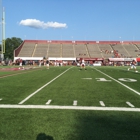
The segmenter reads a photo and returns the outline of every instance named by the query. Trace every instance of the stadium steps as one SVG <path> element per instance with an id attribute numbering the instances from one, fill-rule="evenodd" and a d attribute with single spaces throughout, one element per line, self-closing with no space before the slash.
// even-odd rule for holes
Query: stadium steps
<path id="1" fill-rule="evenodd" d="M 118 51 L 119 55 L 119 57 L 125 57 L 123 58 L 128 57 L 129 57 L 129 55 L 127 51 L 123 48 L 122 44 L 114 44 L 116 45 L 112 45 L 113 50 Z"/>
<path id="2" fill-rule="evenodd" d="M 132 57 L 137 57 L 138 51 L 138 47 L 137 49 L 136 45 L 132 44 L 125 44 L 123 45 L 125 49 L 129 52 L 131 58 Z"/>
<path id="3" fill-rule="evenodd" d="M 111 44 L 98 44 L 100 51 L 103 57 L 104 58 L 108 58 L 114 56 L 113 51 L 113 50 L 110 45 Z"/>
<path id="4" fill-rule="evenodd" d="M 35 45 L 37 44 L 35 43 L 24 43 L 22 47 L 20 52 L 19 53 L 18 57 L 31 57 L 33 53 Z"/>
<path id="5" fill-rule="evenodd" d="M 44 44 L 40 43 L 39 44 L 38 43 L 35 51 L 33 57 L 46 57 L 48 49 L 48 44 Z"/>
<path id="6" fill-rule="evenodd" d="M 97 44 L 87 44 L 87 48 L 89 53 L 89 56 L 92 58 L 102 57 L 101 54 L 100 50 L 99 49 Z"/>
<path id="7" fill-rule="evenodd" d="M 122 44 L 122 46 L 124 49 L 128 54 L 128 56 L 131 56 L 128 50 L 128 49 L 125 48 L 126 45 Z"/>
<path id="8" fill-rule="evenodd" d="M 32 56 L 33 57 L 36 50 L 37 45 L 36 43 L 33 51 Z"/>

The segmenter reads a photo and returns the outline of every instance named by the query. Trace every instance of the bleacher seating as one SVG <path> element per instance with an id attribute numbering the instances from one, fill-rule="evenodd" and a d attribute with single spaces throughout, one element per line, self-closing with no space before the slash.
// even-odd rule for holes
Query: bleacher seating
<path id="1" fill-rule="evenodd" d="M 83 57 L 81 58 L 89 57 L 89 55 L 87 51 L 86 45 L 84 44 L 74 44 L 75 56 L 76 57 Z"/>
<path id="2" fill-rule="evenodd" d="M 62 44 L 58 44 L 54 43 L 56 44 L 51 43 L 49 44 L 48 45 L 48 56 L 46 57 L 62 57 Z"/>
<path id="3" fill-rule="evenodd" d="M 32 57 L 32 55 L 34 51 L 36 43 L 27 43 L 25 42 L 18 56 L 19 57 Z"/>
<path id="4" fill-rule="evenodd" d="M 90 56 L 92 58 L 99 58 L 97 57 L 102 58 L 103 57 L 100 49 L 99 48 L 98 44 L 87 44 L 87 48 Z"/>
<path id="5" fill-rule="evenodd" d="M 127 51 L 129 53 L 129 57 L 137 57 L 139 51 L 140 54 L 139 50 L 136 45 L 132 44 L 123 44 L 123 46 Z"/>
<path id="6" fill-rule="evenodd" d="M 34 51 L 33 57 L 47 57 L 48 45 L 49 44 L 44 44 L 41 43 L 37 44 L 37 45 L 35 49 L 35 53 Z"/>
<path id="7" fill-rule="evenodd" d="M 113 50 L 110 45 L 111 44 L 98 44 L 103 57 L 104 58 L 114 57 Z"/>
<path id="8" fill-rule="evenodd" d="M 140 57 L 140 44 L 133 44 L 136 46 L 137 50 L 134 51 L 138 54 L 135 55 L 138 57 Z"/>
<path id="9" fill-rule="evenodd" d="M 133 44 L 138 48 L 136 49 L 140 50 L 140 44 Z"/>
<path id="10" fill-rule="evenodd" d="M 75 57 L 74 52 L 73 44 L 62 44 L 62 57 Z"/>
<path id="11" fill-rule="evenodd" d="M 130 57 L 130 55 L 128 51 L 124 48 L 123 44 L 115 44 L 117 45 L 112 45 L 113 50 L 117 51 L 118 53 L 118 57 L 124 57 L 125 58 Z"/>
<path id="12" fill-rule="evenodd" d="M 43 42 L 35 41 L 25 41 L 23 44 L 21 49 L 16 57 L 47 57 L 45 58 L 52 57 L 61 57 L 68 58 L 66 57 L 74 58 L 72 57 L 83 58 L 106 58 L 104 59 L 115 57 L 120 57 L 124 58 L 133 57 L 138 57 L 138 54 L 140 57 L 140 43 L 136 44 L 137 43 L 114 43 L 112 44 L 108 42 L 109 43 L 99 43 L 93 42 L 95 43 L 90 43 L 82 41 L 76 42 L 71 42 L 63 41 L 65 42 L 57 41 L 53 42 L 41 41 Z"/>

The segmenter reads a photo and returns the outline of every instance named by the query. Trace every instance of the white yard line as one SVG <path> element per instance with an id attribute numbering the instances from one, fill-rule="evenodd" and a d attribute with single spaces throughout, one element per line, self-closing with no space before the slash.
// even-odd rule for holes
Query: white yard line
<path id="1" fill-rule="evenodd" d="M 105 105 L 103 101 L 100 101 L 100 105 L 102 106 L 106 106 Z"/>
<path id="2" fill-rule="evenodd" d="M 125 103 L 131 107 L 136 107 L 134 105 L 129 102 L 127 102 Z"/>
<path id="3" fill-rule="evenodd" d="M 91 107 L 85 106 L 65 106 L 49 105 L 50 106 L 42 105 L 0 105 L 0 108 L 8 108 L 15 109 L 13 108 L 22 109 L 55 109 L 70 110 L 91 110 L 106 111 L 123 111 L 130 112 L 128 111 L 135 112 L 140 112 L 140 108 L 132 108 L 128 107 L 130 108 L 124 107 L 95 107 L 89 106 Z"/>
<path id="4" fill-rule="evenodd" d="M 95 68 L 94 69 L 99 72 L 113 80 L 125 87 L 130 90 L 139 95 L 140 95 L 140 92 L 137 91 L 124 84 L 110 76 L 99 70 Z"/>
<path id="5" fill-rule="evenodd" d="M 25 102 L 30 98 L 40 91 L 51 83 L 65 73 L 73 67 L 70 67 L 70 68 L 66 70 L 53 79 L 44 85 L 40 88 L 38 89 L 27 97 L 18 104 L 23 104 Z"/>

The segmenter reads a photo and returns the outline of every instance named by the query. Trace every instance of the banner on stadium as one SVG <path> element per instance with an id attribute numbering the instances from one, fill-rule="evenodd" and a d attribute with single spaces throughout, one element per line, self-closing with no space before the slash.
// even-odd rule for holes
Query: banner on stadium
<path id="1" fill-rule="evenodd" d="M 130 61 L 134 60 L 138 61 L 139 60 L 140 62 L 140 57 L 139 59 L 135 58 L 109 58 L 109 61 Z"/>
<path id="2" fill-rule="evenodd" d="M 61 57 L 50 57 L 47 59 L 52 60 L 62 60 L 71 61 L 75 61 L 77 59 L 75 58 L 69 58 L 65 57 L 67 58 Z"/>
<path id="3" fill-rule="evenodd" d="M 109 58 L 109 61 L 124 61 L 124 58 Z"/>
<path id="4" fill-rule="evenodd" d="M 87 61 L 103 61 L 105 59 L 101 58 L 84 58 L 84 60 Z M 77 60 L 82 60 L 83 58 L 77 58 Z"/>
<path id="5" fill-rule="evenodd" d="M 19 58 L 23 60 L 43 60 L 43 57 L 14 57 L 14 62 L 16 59 L 20 59 Z M 75 61 L 76 60 L 75 56 L 74 58 L 69 58 L 55 57 L 49 57 L 48 60 L 62 60 L 71 61 Z"/>
<path id="6" fill-rule="evenodd" d="M 140 62 L 140 58 L 136 58 L 137 62 Z"/>
<path id="7" fill-rule="evenodd" d="M 124 61 L 131 61 L 135 60 L 136 62 L 136 58 L 124 58 Z"/>

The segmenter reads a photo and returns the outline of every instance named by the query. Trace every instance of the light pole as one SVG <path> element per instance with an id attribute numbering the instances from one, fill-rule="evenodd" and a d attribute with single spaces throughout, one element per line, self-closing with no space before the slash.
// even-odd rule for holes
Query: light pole
<path id="1" fill-rule="evenodd" d="M 2 13 L 2 35 L 1 48 L 1 59 L 3 60 L 4 59 L 5 47 L 5 13 L 4 8 L 3 6 Z"/>
<path id="2" fill-rule="evenodd" d="M 122 39 L 121 38 L 122 37 L 119 37 L 120 39 L 120 43 L 123 43 Z"/>

